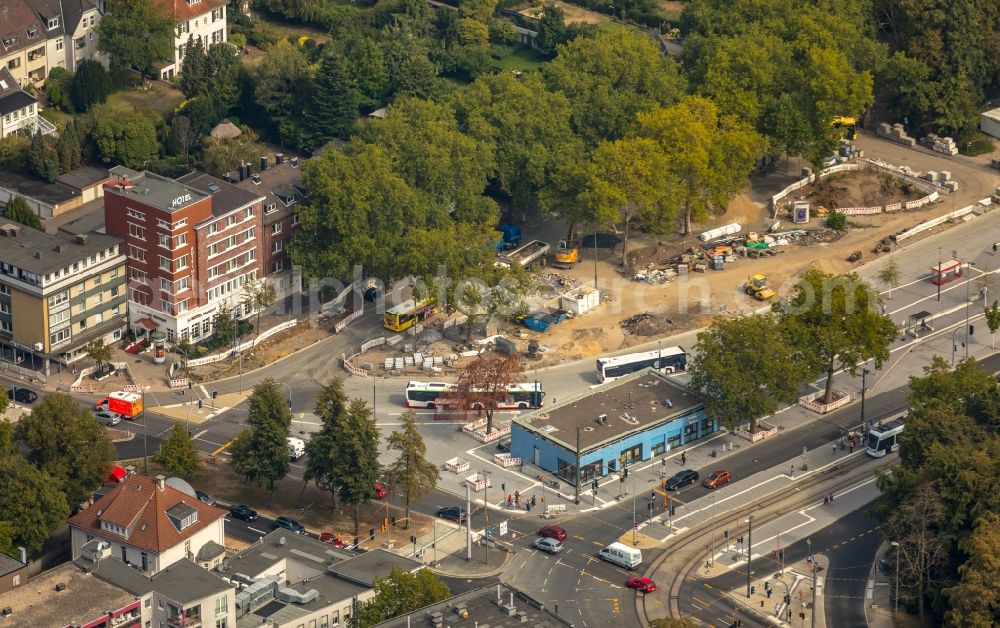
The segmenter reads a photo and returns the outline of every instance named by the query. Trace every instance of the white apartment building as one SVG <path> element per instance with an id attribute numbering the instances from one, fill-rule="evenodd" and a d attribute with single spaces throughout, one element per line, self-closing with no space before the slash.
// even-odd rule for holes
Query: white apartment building
<path id="1" fill-rule="evenodd" d="M 206 47 L 215 43 L 224 43 L 228 41 L 226 18 L 227 0 L 156 0 L 161 3 L 165 12 L 172 17 L 175 23 L 174 61 L 160 69 L 162 80 L 170 80 L 180 73 L 184 51 L 189 39 L 202 42 Z"/>

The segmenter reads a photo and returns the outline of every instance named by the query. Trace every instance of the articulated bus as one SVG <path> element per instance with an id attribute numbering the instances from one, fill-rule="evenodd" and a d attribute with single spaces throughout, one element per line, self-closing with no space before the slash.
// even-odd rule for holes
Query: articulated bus
<path id="1" fill-rule="evenodd" d="M 882 457 L 889 453 L 897 451 L 899 447 L 898 437 L 904 428 L 904 423 L 900 420 L 895 420 L 878 425 L 869 430 L 867 438 L 867 453 L 873 457 Z"/>
<path id="2" fill-rule="evenodd" d="M 453 392 L 456 388 L 455 384 L 443 382 L 428 382 L 410 381 L 407 385 L 405 395 L 407 408 L 427 408 L 431 409 L 447 405 L 438 399 L 442 394 Z M 508 388 L 508 394 L 505 399 L 497 403 L 497 409 L 520 409 L 539 408 L 543 406 L 544 393 L 540 382 L 510 384 Z"/>
<path id="3" fill-rule="evenodd" d="M 433 297 L 417 301 L 411 299 L 397 305 L 386 311 L 383 316 L 384 327 L 392 331 L 401 332 L 424 320 L 432 317 L 439 312 Z"/>
<path id="4" fill-rule="evenodd" d="M 672 373 L 685 370 L 688 355 L 682 347 L 676 346 L 654 351 L 636 353 L 615 357 L 606 357 L 598 358 L 596 362 L 597 380 L 602 383 L 651 367 L 666 373 Z"/>

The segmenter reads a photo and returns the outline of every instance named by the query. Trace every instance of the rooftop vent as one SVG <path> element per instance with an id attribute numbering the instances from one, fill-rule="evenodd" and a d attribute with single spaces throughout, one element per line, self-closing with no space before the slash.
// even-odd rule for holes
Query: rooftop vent
<path id="1" fill-rule="evenodd" d="M 87 245 L 89 237 L 85 234 L 75 234 L 75 242 L 82 246 Z"/>
<path id="2" fill-rule="evenodd" d="M 608 423 L 608 419 L 607 414 L 600 414 L 597 418 L 597 422 L 602 425 L 607 425 Z"/>
<path id="3" fill-rule="evenodd" d="M 10 223 L 6 223 L 0 226 L 0 232 L 3 236 L 10 237 L 16 237 L 19 235 L 21 227 L 17 225 Z"/>
<path id="4" fill-rule="evenodd" d="M 57 583 L 54 588 L 56 592 L 61 592 L 65 590 L 67 586 L 63 583 Z"/>
<path id="5" fill-rule="evenodd" d="M 299 164 L 299 160 L 298 157 L 293 157 L 289 160 L 292 168 L 297 168 Z"/>
<path id="6" fill-rule="evenodd" d="M 261 178 L 259 174 L 251 174 L 251 179 L 255 186 L 256 185 L 260 185 L 261 182 Z"/>
<path id="7" fill-rule="evenodd" d="M 3 617 L 8 617 L 12 615 L 13 611 L 12 607 L 4 607 L 0 613 Z"/>
<path id="8" fill-rule="evenodd" d="M 216 183 L 212 182 L 214 183 L 209 183 L 207 187 L 209 191 L 213 193 L 217 193 L 221 191 L 221 186 L 220 186 Z M 227 172 L 227 178 L 228 176 L 229 172 L 228 174 Z"/>

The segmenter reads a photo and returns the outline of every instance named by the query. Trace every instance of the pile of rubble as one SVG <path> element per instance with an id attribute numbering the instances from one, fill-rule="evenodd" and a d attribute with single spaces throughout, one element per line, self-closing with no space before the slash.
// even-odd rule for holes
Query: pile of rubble
<path id="1" fill-rule="evenodd" d="M 907 135 L 903 124 L 897 123 L 890 126 L 888 123 L 879 123 L 877 133 L 879 136 L 912 148 L 916 145 L 916 140 L 912 137 Z"/>
<path id="2" fill-rule="evenodd" d="M 660 315 L 655 314 L 651 312 L 645 312 L 620 321 L 620 325 L 626 333 L 638 336 L 653 336 L 672 331 L 676 328 L 676 324 L 672 320 Z"/>
<path id="3" fill-rule="evenodd" d="M 537 278 L 540 283 L 548 285 L 554 293 L 561 293 L 575 290 L 581 286 L 583 282 L 576 278 L 558 273 L 547 272 L 538 274 Z"/>
<path id="4" fill-rule="evenodd" d="M 821 229 L 815 230 L 801 231 L 790 239 L 799 245 L 806 246 L 821 243 L 831 243 L 839 241 L 846 235 L 846 231 L 839 231 L 831 229 Z"/>
<path id="5" fill-rule="evenodd" d="M 920 144 L 934 151 L 954 156 L 958 154 L 957 146 L 952 137 L 942 137 L 932 133 L 920 139 Z"/>

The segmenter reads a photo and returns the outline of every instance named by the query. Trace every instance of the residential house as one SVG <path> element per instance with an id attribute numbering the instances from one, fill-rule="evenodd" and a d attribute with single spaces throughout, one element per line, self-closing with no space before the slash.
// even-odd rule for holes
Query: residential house
<path id="1" fill-rule="evenodd" d="M 172 18 L 175 24 L 174 51 L 173 60 L 160 68 L 160 79 L 169 80 L 180 74 L 185 49 L 189 41 L 200 42 L 205 46 L 217 43 L 224 43 L 228 41 L 226 14 L 228 0 L 156 0 L 166 14 Z"/>
<path id="2" fill-rule="evenodd" d="M 0 138 L 6 137 L 15 133 L 31 134 L 38 132 L 45 134 L 51 133 L 56 129 L 53 125 L 39 115 L 38 101 L 34 97 L 23 90 L 7 68 L 0 66 Z"/>
<path id="3" fill-rule="evenodd" d="M 262 277 L 262 266 L 259 250 L 264 195 L 247 191 L 205 174 L 195 172 L 175 180 L 146 172 L 140 173 L 120 167 L 111 170 L 118 178 L 105 185 L 105 231 L 126 241 L 129 270 L 129 322 L 138 337 L 156 329 L 163 331 L 168 342 L 206 338 L 214 333 L 214 316 L 223 308 L 229 308 L 237 318 L 249 314 L 241 302 L 242 284 Z"/>
<path id="4" fill-rule="evenodd" d="M 15 196 L 21 196 L 37 216 L 44 221 L 77 209 L 86 203 L 103 196 L 103 185 L 109 177 L 107 169 L 83 167 L 59 176 L 55 182 L 51 183 L 30 175 L 24 175 L 12 172 L 0 172 L 0 205 L 6 204 Z"/>
<path id="5" fill-rule="evenodd" d="M 95 540 L 107 544 L 107 549 L 124 563 L 148 575 L 154 574 L 183 559 L 193 560 L 203 567 L 210 568 L 221 562 L 224 554 L 224 524 L 225 510 L 207 504 L 167 484 L 163 476 L 151 478 L 133 473 L 85 509 L 69 519 L 73 560 L 81 557 L 87 544 Z"/>
<path id="6" fill-rule="evenodd" d="M 0 595 L 17 587 L 22 586 L 27 583 L 28 579 L 27 566 L 27 559 L 25 550 L 23 547 L 19 548 L 19 558 L 16 559 L 0 552 Z"/>
<path id="7" fill-rule="evenodd" d="M 125 258 L 121 239 L 97 233 L 71 234 L 64 233 L 50 234 L 17 224 L 0 222 L 0 358 L 48 375 L 52 360 L 67 365 L 83 354 L 89 341 L 101 338 L 110 343 L 120 339 L 126 324 Z"/>

